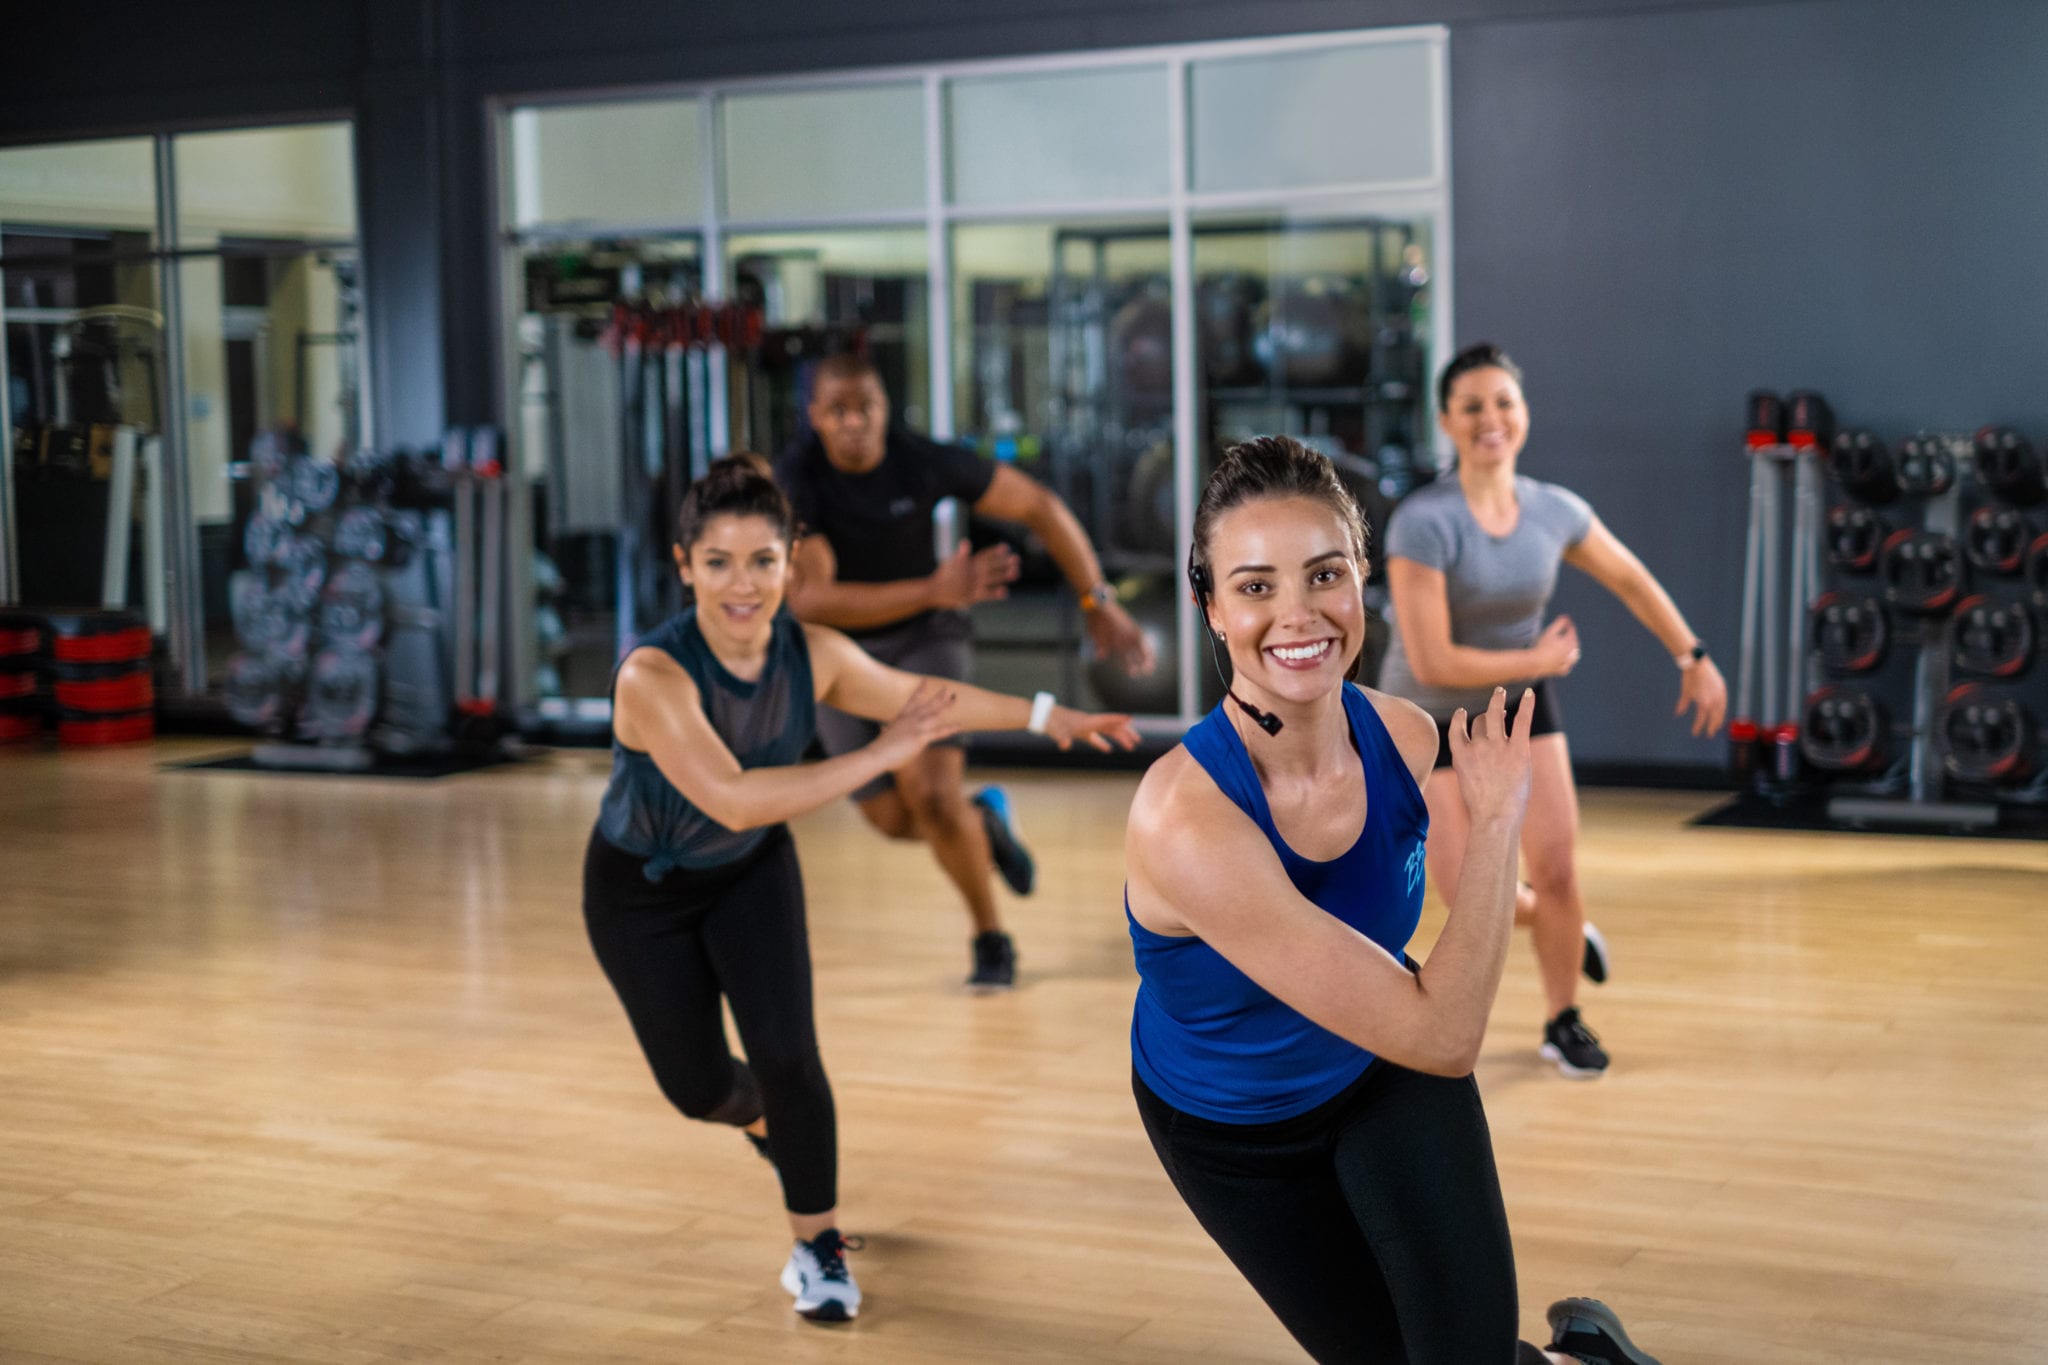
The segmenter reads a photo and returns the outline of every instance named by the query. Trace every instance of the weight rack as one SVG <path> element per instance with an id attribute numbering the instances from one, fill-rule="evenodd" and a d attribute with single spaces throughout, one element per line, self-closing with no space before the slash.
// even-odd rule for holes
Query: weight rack
<path id="1" fill-rule="evenodd" d="M 1848 827 L 1890 825 L 1984 832 L 2021 807 L 2048 808 L 2048 775 L 2033 774 L 2035 755 L 2048 745 L 2048 695 L 2033 657 L 2042 635 L 2035 615 L 2048 607 L 2048 536 L 2029 511 L 2048 502 L 2042 462 L 2018 432 L 1989 426 L 1971 437 L 1921 431 L 1889 449 L 1866 431 L 1833 431 L 1832 416 L 1820 394 L 1751 394 L 1744 450 L 1751 469 L 1740 652 L 1729 762 L 1758 795 L 1777 807 L 1820 796 L 1829 822 Z"/>

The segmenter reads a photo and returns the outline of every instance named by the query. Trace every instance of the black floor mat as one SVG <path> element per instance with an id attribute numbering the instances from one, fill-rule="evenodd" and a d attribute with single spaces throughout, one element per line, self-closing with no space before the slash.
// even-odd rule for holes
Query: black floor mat
<path id="1" fill-rule="evenodd" d="M 1745 791 L 1689 822 L 1698 826 L 1752 828 L 1919 836 L 1955 836 L 2002 839 L 2048 839 L 2048 810 L 2001 805 L 1997 825 L 1970 827 L 1881 819 L 1846 821 L 1830 817 L 1826 795 L 1815 794 L 1776 798 Z"/>

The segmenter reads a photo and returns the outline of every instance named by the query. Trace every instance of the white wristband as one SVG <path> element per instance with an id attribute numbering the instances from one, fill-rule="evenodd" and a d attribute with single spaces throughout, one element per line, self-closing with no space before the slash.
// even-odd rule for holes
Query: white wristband
<path id="1" fill-rule="evenodd" d="M 1046 733 L 1051 714 L 1057 700 L 1052 692 L 1040 691 L 1033 698 L 1031 711 L 1026 729 L 1032 734 L 1042 734 Z"/>

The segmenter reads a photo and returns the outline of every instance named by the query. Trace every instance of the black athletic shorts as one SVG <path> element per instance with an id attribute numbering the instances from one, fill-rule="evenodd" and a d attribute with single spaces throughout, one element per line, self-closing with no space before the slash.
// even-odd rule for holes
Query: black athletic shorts
<path id="1" fill-rule="evenodd" d="M 1533 683 L 1533 723 L 1530 730 L 1531 737 L 1564 732 L 1561 711 L 1554 692 L 1546 683 Z M 1437 719 L 1439 746 L 1434 768 L 1443 769 L 1453 766 L 1450 744 L 1450 720 Z M 1520 701 L 1521 688 L 1512 689 L 1506 703 L 1511 717 Z"/>
<path id="2" fill-rule="evenodd" d="M 880 662 L 903 671 L 964 682 L 972 680 L 973 656 L 971 632 L 957 613 L 931 613 L 918 619 L 855 638 L 854 643 Z M 865 746 L 876 738 L 882 727 L 877 723 L 821 704 L 817 709 L 817 735 L 828 755 L 837 756 Z M 850 798 L 858 803 L 890 789 L 893 777 L 885 773 L 853 791 Z M 935 742 L 931 747 L 965 747 L 966 735 L 958 734 Z"/>

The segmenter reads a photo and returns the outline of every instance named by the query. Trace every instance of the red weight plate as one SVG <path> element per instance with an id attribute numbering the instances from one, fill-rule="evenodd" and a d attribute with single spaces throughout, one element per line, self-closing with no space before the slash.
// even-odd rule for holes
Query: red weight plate
<path id="1" fill-rule="evenodd" d="M 72 746 L 96 746 L 122 744 L 150 740 L 154 733 L 154 716 L 150 711 L 92 721 L 59 721 L 58 736 L 60 743 Z"/>
<path id="2" fill-rule="evenodd" d="M 154 643 L 147 627 L 95 635 L 73 636 L 57 635 L 53 642 L 53 655 L 57 660 L 69 662 L 100 662 L 148 659 Z"/>
<path id="3" fill-rule="evenodd" d="M 136 673 L 123 677 L 98 681 L 56 682 L 52 690 L 58 704 L 63 707 L 84 711 L 101 712 L 132 712 L 146 710 L 154 705 L 153 681 L 147 673 Z"/>

